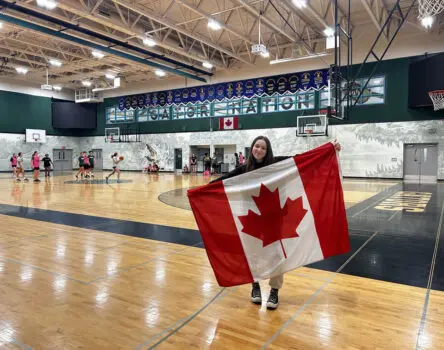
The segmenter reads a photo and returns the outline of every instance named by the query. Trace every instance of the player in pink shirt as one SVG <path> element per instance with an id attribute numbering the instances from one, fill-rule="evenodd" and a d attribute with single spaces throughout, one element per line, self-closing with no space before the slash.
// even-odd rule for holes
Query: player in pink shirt
<path id="1" fill-rule="evenodd" d="M 13 178 L 17 178 L 17 172 L 16 174 L 17 164 L 17 155 L 14 153 L 12 157 L 10 158 L 11 166 L 13 170 Z"/>
<path id="2" fill-rule="evenodd" d="M 40 157 L 37 151 L 35 151 L 32 156 L 31 161 L 31 166 L 34 171 L 34 182 L 40 182 L 40 180 L 38 178 L 40 170 L 39 166 L 40 164 Z"/>
<path id="3" fill-rule="evenodd" d="M 83 161 L 85 174 L 85 178 L 89 178 L 90 176 L 90 163 L 88 155 L 86 151 L 84 151 L 82 157 L 83 155 Z"/>

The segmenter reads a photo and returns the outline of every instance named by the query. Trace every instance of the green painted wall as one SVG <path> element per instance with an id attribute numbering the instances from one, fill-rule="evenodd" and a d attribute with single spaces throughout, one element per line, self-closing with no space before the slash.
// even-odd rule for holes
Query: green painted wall
<path id="1" fill-rule="evenodd" d="M 408 108 L 408 79 L 409 57 L 381 62 L 374 75 L 386 75 L 386 104 L 362 106 L 353 108 L 347 121 L 339 121 L 332 119 L 329 124 L 349 124 L 383 122 L 412 121 L 439 119 L 443 117 L 443 113 L 434 112 L 431 108 L 413 109 Z M 125 124 L 119 126 L 127 125 L 134 130 L 140 127 L 140 133 L 182 132 L 209 131 L 209 119 L 191 119 L 189 120 L 177 120 L 161 122 L 152 122 Z M 272 113 L 243 116 L 239 117 L 240 129 L 247 129 L 295 127 L 298 112 L 288 112 Z M 99 121 L 104 122 L 104 113 L 105 107 L 117 105 L 117 98 L 109 98 L 99 105 Z M 375 64 L 371 63 L 364 68 L 360 77 L 365 77 L 369 75 Z M 213 129 L 218 131 L 218 118 L 213 118 Z M 316 111 L 304 111 L 303 115 L 316 114 Z M 359 65 L 353 67 L 356 74 Z M 101 135 L 100 130 L 96 131 Z"/>
<path id="2" fill-rule="evenodd" d="M 9 133 L 25 133 L 25 129 L 42 129 L 46 130 L 47 135 L 70 136 L 87 136 L 97 131 L 93 131 L 73 130 L 65 130 L 53 129 L 52 123 L 51 98 L 6 91 L 0 91 L 0 132 Z"/>
<path id="3" fill-rule="evenodd" d="M 431 109 L 424 108 L 420 109 L 408 109 L 408 76 L 409 58 L 382 61 L 375 74 L 386 75 L 386 103 L 381 105 L 358 106 L 353 109 L 347 121 L 330 120 L 330 124 L 347 123 L 362 123 L 430 120 L 443 118 L 443 112 L 435 112 Z M 51 98 L 33 96 L 19 93 L 0 91 L 0 132 L 19 133 L 24 133 L 25 128 L 46 129 L 48 135 L 81 136 L 104 136 L 105 122 L 105 107 L 117 105 L 117 98 L 110 98 L 99 104 L 97 116 L 97 129 L 80 131 L 76 130 L 56 130 L 52 128 L 51 113 Z M 134 131 L 139 129 L 140 133 L 163 133 L 209 131 L 211 121 L 207 118 L 198 119 L 178 120 L 125 124 L 118 124 L 120 128 L 129 127 Z M 295 127 L 297 112 L 282 112 L 243 116 L 239 117 L 240 129 L 248 129 Z M 373 67 L 373 62 L 363 70 L 362 77 L 368 75 Z M 218 118 L 212 118 L 213 130 L 218 130 Z M 317 111 L 303 111 L 304 115 L 315 114 Z M 355 72 L 359 66 L 354 66 Z"/>

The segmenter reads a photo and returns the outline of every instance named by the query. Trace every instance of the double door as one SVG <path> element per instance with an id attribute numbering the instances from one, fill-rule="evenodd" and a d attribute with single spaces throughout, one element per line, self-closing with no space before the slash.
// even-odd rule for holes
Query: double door
<path id="1" fill-rule="evenodd" d="M 54 166 L 53 170 L 56 171 L 71 171 L 73 167 L 73 150 L 71 149 L 53 149 L 53 156 L 52 158 Z"/>
<path id="2" fill-rule="evenodd" d="M 434 183 L 437 181 L 438 161 L 438 144 L 404 144 L 404 180 L 425 183 Z"/>

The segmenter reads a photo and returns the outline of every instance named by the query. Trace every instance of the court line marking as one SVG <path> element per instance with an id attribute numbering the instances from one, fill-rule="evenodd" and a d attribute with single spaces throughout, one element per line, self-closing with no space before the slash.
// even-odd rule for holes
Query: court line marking
<path id="1" fill-rule="evenodd" d="M 22 348 L 26 349 L 27 350 L 32 350 L 34 349 L 25 344 L 14 338 L 13 337 L 12 342 L 18 345 Z"/>
<path id="2" fill-rule="evenodd" d="M 388 220 L 389 223 L 396 215 L 400 213 L 400 211 L 395 211 L 395 213 L 391 215 L 391 216 Z"/>
<path id="3" fill-rule="evenodd" d="M 98 252 L 102 252 L 106 250 L 110 250 L 121 246 L 123 245 L 127 245 L 132 243 L 130 242 L 123 242 L 112 246 L 106 247 L 96 250 L 96 254 Z"/>
<path id="4" fill-rule="evenodd" d="M 138 350 L 146 346 L 164 334 L 170 331 L 175 329 L 176 326 L 180 326 L 181 325 L 187 321 L 195 314 L 200 310 L 198 310 L 180 319 L 162 331 L 152 337 L 142 344 L 135 348 L 135 350 Z M 225 294 L 221 292 L 219 300 L 218 301 L 222 300 L 225 296 L 236 290 L 238 286 L 235 287 L 231 289 L 222 288 L 225 289 Z M 214 299 L 213 297 L 214 301 L 218 298 Z M 220 292 L 219 290 L 218 295 Z"/>
<path id="5" fill-rule="evenodd" d="M 375 202 L 374 202 L 368 206 L 356 213 L 351 216 L 353 218 L 358 215 L 365 211 L 365 210 L 369 209 L 375 205 L 390 197 L 391 196 L 396 193 L 396 191 L 392 191 L 394 192 L 390 192 L 387 196 L 383 196 L 385 197 L 379 199 Z M 391 188 L 387 189 L 390 190 L 390 189 Z M 396 184 L 395 186 L 397 186 Z"/>
<path id="6" fill-rule="evenodd" d="M 88 281 L 82 281 L 66 275 L 51 271 L 45 269 L 40 267 L 17 260 L 0 256 L 0 260 L 15 263 L 21 265 L 30 267 L 40 271 L 45 272 L 57 277 L 61 277 L 84 285 L 88 285 L 103 279 L 114 276 L 122 272 L 126 272 L 133 269 L 138 267 L 143 266 L 149 263 L 157 260 L 161 260 L 165 258 L 165 255 L 153 258 L 152 258 L 139 264 L 129 266 L 123 269 L 118 270 L 110 274 L 104 275 L 105 276 L 100 276 L 92 280 Z M 186 247 L 171 252 L 167 254 L 169 256 L 177 254 L 189 248 L 196 247 L 204 243 L 202 241 L 190 246 L 184 246 Z"/>
<path id="7" fill-rule="evenodd" d="M 416 349 L 420 349 L 420 340 L 424 332 L 424 330 L 426 319 L 429 301 L 434 272 L 434 268 L 435 266 L 438 248 L 441 232 L 443 222 L 444 210 L 444 202 L 443 200 L 439 224 L 438 223 L 437 233 L 436 237 L 434 250 L 432 258 L 431 265 L 429 273 L 429 277 L 427 285 L 427 290 L 424 303 L 422 315 L 417 335 Z"/>
<path id="8" fill-rule="evenodd" d="M 311 295 L 308 299 L 289 319 L 289 320 L 280 327 L 264 344 L 261 349 L 266 349 L 266 347 L 270 345 L 282 332 L 286 328 L 295 320 L 298 315 L 302 313 L 311 303 L 324 289 L 336 276 L 339 272 L 343 270 L 348 263 L 377 235 L 379 231 L 375 231 L 372 236 L 367 239 L 361 247 L 357 249 L 353 255 L 348 259 L 344 263 L 337 271 L 333 273 L 331 277 L 320 287 L 319 287 L 317 291 Z"/>
<path id="9" fill-rule="evenodd" d="M 18 264 L 23 266 L 27 266 L 35 269 L 41 271 L 45 272 L 57 277 L 62 277 L 69 280 L 80 283 L 81 284 L 86 285 L 90 284 L 88 282 L 76 279 L 69 276 L 50 271 L 33 265 L 22 262 L 18 260 L 8 258 L 0 256 L 0 260 L 1 260 Z"/>
<path id="10" fill-rule="evenodd" d="M 181 324 L 154 344 L 147 349 L 151 350 L 149 349 L 153 349 L 158 345 L 159 345 L 169 338 L 190 322 L 206 309 L 214 302 L 218 299 L 219 301 L 224 297 L 237 289 L 239 287 L 236 287 L 227 291 L 223 296 L 221 296 L 228 288 L 224 287 L 209 301 L 202 307 L 198 310 L 196 311 Z M 136 348 L 140 350 L 140 347 Z M 219 298 L 220 295 L 221 297 Z"/>
<path id="11" fill-rule="evenodd" d="M 16 240 L 12 242 L 12 244 L 7 245 L 3 246 L 3 248 L 18 247 L 23 246 L 23 245 L 27 246 L 41 239 L 50 237 L 50 235 L 48 234 L 46 235 L 30 236 L 19 239 Z M 21 242 L 25 240 L 30 241 L 30 244 L 23 244 L 23 242 Z M 17 244 L 15 243 L 20 242 Z"/>
<path id="12" fill-rule="evenodd" d="M 91 284 L 103 279 L 114 276 L 123 272 L 126 272 L 131 270 L 148 264 L 154 261 L 166 259 L 171 256 L 179 253 L 189 248 L 197 247 L 198 245 L 203 244 L 203 242 L 199 242 L 191 246 L 187 246 L 181 249 L 173 251 L 169 253 L 156 257 L 152 258 L 141 263 L 135 265 L 129 266 L 125 268 L 117 270 L 113 273 L 102 276 L 100 276 L 86 283 L 87 284 Z M 164 260 L 167 261 L 169 260 Z"/>

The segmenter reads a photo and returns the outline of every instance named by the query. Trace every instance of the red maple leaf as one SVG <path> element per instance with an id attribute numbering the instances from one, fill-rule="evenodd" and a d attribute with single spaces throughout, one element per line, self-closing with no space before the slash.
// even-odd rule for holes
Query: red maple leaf
<path id="1" fill-rule="evenodd" d="M 227 119 L 225 122 L 225 125 L 229 127 L 229 125 L 230 127 L 232 123 L 231 119 Z"/>
<path id="2" fill-rule="evenodd" d="M 281 209 L 278 187 L 273 193 L 263 184 L 261 184 L 260 192 L 258 197 L 252 197 L 261 214 L 261 216 L 250 210 L 247 215 L 238 217 L 243 226 L 242 232 L 262 240 L 264 248 L 279 239 L 285 258 L 287 258 L 285 250 L 281 240 L 287 238 L 299 237 L 296 231 L 300 223 L 308 210 L 303 208 L 302 196 L 292 200 L 287 198 L 284 207 Z"/>

